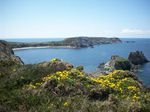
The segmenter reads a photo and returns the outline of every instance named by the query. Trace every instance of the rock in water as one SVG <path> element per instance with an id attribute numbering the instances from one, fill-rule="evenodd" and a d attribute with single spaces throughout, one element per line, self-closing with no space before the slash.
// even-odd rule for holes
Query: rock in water
<path id="1" fill-rule="evenodd" d="M 12 61 L 17 62 L 21 64 L 23 64 L 22 59 L 21 61 L 20 57 L 14 55 L 14 53 L 10 46 L 6 41 L 0 40 L 0 61 Z"/>
<path id="2" fill-rule="evenodd" d="M 105 64 L 104 65 L 104 69 L 111 71 L 116 70 L 130 70 L 132 66 L 130 62 L 126 59 L 117 55 L 113 55 L 112 57 L 111 55 L 111 60 L 109 61 Z"/>
<path id="3" fill-rule="evenodd" d="M 143 64 L 148 62 L 148 60 L 145 56 L 142 51 L 138 51 L 134 52 L 130 52 L 130 53 L 128 57 L 129 61 L 133 64 L 136 65 Z"/>

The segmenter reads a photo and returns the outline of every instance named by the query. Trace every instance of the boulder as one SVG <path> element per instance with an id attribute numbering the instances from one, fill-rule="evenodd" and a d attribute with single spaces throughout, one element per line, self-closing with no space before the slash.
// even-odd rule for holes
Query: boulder
<path id="1" fill-rule="evenodd" d="M 129 57 L 128 55 L 128 59 L 132 64 L 137 65 L 143 64 L 148 62 L 148 60 L 145 56 L 142 51 L 138 51 L 134 52 L 130 52 Z"/>

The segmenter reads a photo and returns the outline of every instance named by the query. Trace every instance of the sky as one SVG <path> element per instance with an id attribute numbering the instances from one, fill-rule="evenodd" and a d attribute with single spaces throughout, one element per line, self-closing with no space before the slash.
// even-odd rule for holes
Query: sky
<path id="1" fill-rule="evenodd" d="M 0 38 L 42 38 L 40 37 L 49 38 L 54 38 L 58 37 L 59 38 L 79 36 L 108 37 L 142 37 L 147 38 L 145 37 L 150 37 L 150 0 L 0 0 Z"/>

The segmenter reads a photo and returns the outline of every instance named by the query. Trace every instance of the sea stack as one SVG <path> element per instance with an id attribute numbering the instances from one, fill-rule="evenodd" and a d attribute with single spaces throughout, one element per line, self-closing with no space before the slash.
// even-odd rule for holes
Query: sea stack
<path id="1" fill-rule="evenodd" d="M 142 51 L 138 51 L 134 52 L 130 52 L 130 55 L 129 53 L 128 59 L 132 64 L 137 65 L 143 64 L 149 62 L 147 58 L 145 56 Z"/>

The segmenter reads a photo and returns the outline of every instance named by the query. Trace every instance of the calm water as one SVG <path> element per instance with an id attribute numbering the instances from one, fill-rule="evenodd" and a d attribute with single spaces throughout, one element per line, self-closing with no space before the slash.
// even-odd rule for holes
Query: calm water
<path id="1" fill-rule="evenodd" d="M 39 38 L 26 38 L 28 39 L 23 38 L 19 39 L 21 38 L 13 38 L 11 39 L 5 39 L 6 41 L 13 42 L 42 42 L 55 41 L 60 41 L 65 39 L 63 38 L 41 38 L 43 39 Z"/>
<path id="2" fill-rule="evenodd" d="M 95 71 L 98 65 L 103 62 L 107 62 L 110 59 L 111 55 L 119 55 L 127 58 L 129 53 L 132 51 L 140 50 L 144 52 L 145 56 L 150 60 L 150 39 L 121 39 L 124 40 L 132 40 L 136 42 L 134 43 L 124 43 L 116 44 L 102 45 L 96 46 L 93 48 L 72 49 L 57 49 L 51 48 L 39 49 L 35 49 L 25 50 L 15 51 L 15 54 L 21 57 L 25 64 L 42 62 L 43 61 L 48 61 L 52 59 L 52 58 L 56 58 L 56 57 L 64 60 L 73 64 L 74 66 L 83 65 L 85 69 L 85 71 L 90 72 Z M 142 66 L 138 73 L 137 73 L 139 77 L 143 80 L 146 85 L 150 85 L 150 63 L 149 63 L 142 65 Z M 17 39 L 17 41 L 32 42 L 34 42 L 39 41 L 37 42 L 43 41 L 41 42 L 47 41 L 58 40 L 62 40 L 62 38 L 60 39 L 31 39 L 25 40 L 23 39 L 19 40 Z M 16 41 L 16 40 L 12 40 L 15 41 Z"/>

